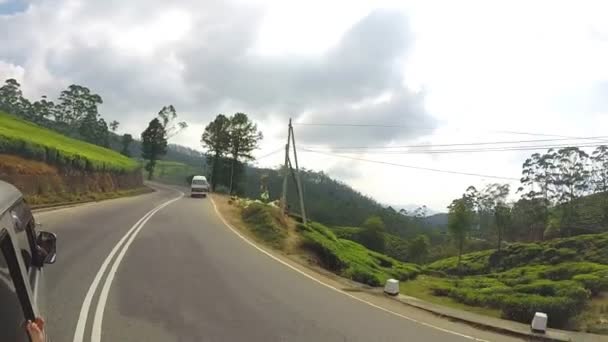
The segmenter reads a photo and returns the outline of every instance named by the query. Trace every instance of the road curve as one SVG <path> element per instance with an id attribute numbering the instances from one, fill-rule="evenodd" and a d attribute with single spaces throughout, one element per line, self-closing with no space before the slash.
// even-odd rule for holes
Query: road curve
<path id="1" fill-rule="evenodd" d="M 87 293 L 97 274 L 101 274 L 99 284 L 93 289 L 90 306 L 86 307 L 87 319 L 81 324 L 84 328 L 82 341 L 168 341 L 467 341 L 517 341 L 514 339 L 445 320 L 391 301 L 386 301 L 390 311 L 433 326 L 424 325 L 358 301 L 310 279 L 269 257 L 247 243 L 221 222 L 209 199 L 180 198 L 177 190 L 159 186 L 155 193 L 36 214 L 36 218 L 48 230 L 57 232 L 59 239 L 57 264 L 47 266 L 46 273 L 49 332 L 55 341 L 72 341 Z M 107 258 L 109 262 L 103 275 L 99 271 Z M 121 240 L 113 259 L 107 257 Z M 100 295 L 105 285 L 106 296 Z M 95 336 L 95 326 L 100 333 Z"/>

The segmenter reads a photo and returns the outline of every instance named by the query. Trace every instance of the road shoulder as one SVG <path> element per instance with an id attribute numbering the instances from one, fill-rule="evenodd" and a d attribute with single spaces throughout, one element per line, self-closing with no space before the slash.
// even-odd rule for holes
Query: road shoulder
<path id="1" fill-rule="evenodd" d="M 546 334 L 533 333 L 528 325 L 498 318 L 484 316 L 431 303 L 412 297 L 401 295 L 394 297 L 385 295 L 381 289 L 372 287 L 343 278 L 318 266 L 307 257 L 297 253 L 286 253 L 266 246 L 255 237 L 240 218 L 236 207 L 228 203 L 228 196 L 214 194 L 210 196 L 216 213 L 224 224 L 240 237 L 263 253 L 311 279 L 323 285 L 355 299 L 382 310 L 390 312 L 404 318 L 416 321 L 405 315 L 411 314 L 411 309 L 422 310 L 431 314 L 440 319 L 447 319 L 465 324 L 470 327 L 483 331 L 490 331 L 528 340 L 549 341 L 606 341 L 606 336 L 553 329 L 548 329 Z M 432 324 L 429 326 L 442 330 L 446 330 L 441 327 Z M 395 303 L 401 304 L 402 308 L 395 308 Z M 401 311 L 406 311 L 404 316 Z"/>

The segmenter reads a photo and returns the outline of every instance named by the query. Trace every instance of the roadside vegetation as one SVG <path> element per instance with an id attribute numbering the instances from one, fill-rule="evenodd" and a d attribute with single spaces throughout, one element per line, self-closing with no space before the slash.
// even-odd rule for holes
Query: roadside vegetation
<path id="1" fill-rule="evenodd" d="M 466 305 L 499 311 L 502 318 L 528 323 L 535 312 L 546 312 L 549 316 L 549 324 L 553 327 L 575 329 L 598 333 L 608 333 L 606 318 L 608 306 L 604 305 L 608 286 L 608 233 L 581 236 L 538 243 L 518 243 L 509 245 L 500 250 L 491 250 L 463 255 L 459 266 L 457 256 L 434 262 L 424 267 L 424 283 L 404 288 L 405 293 L 443 304 L 447 302 L 435 299 L 439 297 L 448 297 L 454 302 Z"/>
<path id="2" fill-rule="evenodd" d="M 5 153 L 19 155 L 31 159 L 40 161 L 63 168 L 93 171 L 132 171 L 139 167 L 137 162 L 114 151 L 89 143 L 71 138 L 8 114 L 0 112 L 0 153 Z"/>
<path id="3" fill-rule="evenodd" d="M 298 230 L 303 237 L 302 248 L 314 253 L 323 267 L 342 276 L 372 286 L 382 286 L 390 277 L 403 281 L 414 279 L 420 272 L 419 266 L 401 262 L 395 259 L 369 249 L 364 246 L 353 241 L 339 238 L 328 228 L 320 223 L 313 222 L 306 225 L 298 224 Z"/>
<path id="4" fill-rule="evenodd" d="M 295 224 L 299 251 L 311 255 L 318 265 L 340 276 L 372 286 L 382 286 L 389 277 L 401 280 L 401 293 L 431 302 L 481 314 L 528 323 L 536 311 L 548 313 L 550 326 L 599 333 L 606 333 L 605 315 L 608 311 L 606 296 L 608 289 L 608 233 L 585 235 L 536 243 L 516 243 L 503 245 L 500 250 L 495 249 L 463 254 L 458 262 L 458 256 L 443 259 L 423 265 L 400 261 L 390 255 L 400 255 L 402 259 L 414 258 L 408 251 L 429 251 L 428 241 L 423 238 L 418 239 L 417 246 L 408 241 L 382 231 L 380 219 L 372 216 L 359 227 L 328 227 L 317 222 L 306 224 Z M 260 201 L 234 200 L 247 229 L 259 240 L 277 249 L 282 250 L 291 233 L 286 227 L 286 219 L 274 204 L 265 204 Z M 379 245 L 375 236 L 370 239 L 366 229 L 380 233 L 382 244 Z M 371 242 L 376 251 L 366 247 Z"/>
<path id="5" fill-rule="evenodd" d="M 420 266 L 403 262 L 371 250 L 360 244 L 350 240 L 338 238 L 328 227 L 316 222 L 312 222 L 306 225 L 294 222 L 291 218 L 282 215 L 279 208 L 271 204 L 246 200 L 231 200 L 239 209 L 241 218 L 248 230 L 255 236 L 257 240 L 265 243 L 276 249 L 284 251 L 288 240 L 296 241 L 299 254 L 304 254 L 309 256 L 322 267 L 336 274 L 355 281 L 372 286 L 382 286 L 389 277 L 405 281 L 416 278 L 420 271 Z M 289 229 L 290 225 L 296 226 L 293 230 Z"/>

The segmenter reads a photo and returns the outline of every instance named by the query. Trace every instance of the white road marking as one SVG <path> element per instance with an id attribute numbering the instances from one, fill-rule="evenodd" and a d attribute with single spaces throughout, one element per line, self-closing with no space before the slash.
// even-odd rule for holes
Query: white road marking
<path id="1" fill-rule="evenodd" d="M 183 197 L 183 193 L 178 197 L 165 203 L 158 207 L 149 215 L 143 220 L 139 226 L 133 233 L 125 244 L 121 251 L 114 262 L 106 278 L 99 297 L 93 320 L 93 325 L 91 335 L 91 342 L 97 342 L 101 341 L 101 333 L 103 320 L 103 316 L 109 292 L 118 267 L 131 244 L 134 240 L 138 233 L 152 216 L 166 206 L 178 200 Z"/>
<path id="2" fill-rule="evenodd" d="M 478 338 L 443 328 L 415 319 L 393 311 L 370 302 L 355 296 L 320 280 L 278 258 L 269 252 L 260 247 L 239 232 L 226 221 L 219 211 L 212 197 L 210 196 L 212 204 L 216 213 L 220 219 L 230 230 L 247 243 L 274 260 L 310 279 L 322 285 L 346 296 L 380 310 L 421 325 L 468 339 L 479 342 L 490 342 L 490 341 Z"/>
<path id="3" fill-rule="evenodd" d="M 128 238 L 140 225 L 143 221 L 147 219 L 156 212 L 156 210 L 182 197 L 183 193 L 180 192 L 180 196 L 174 199 L 168 201 L 152 209 L 136 222 L 118 242 L 111 251 L 106 258 L 99 269 L 85 296 L 79 315 L 77 325 L 75 330 L 73 342 L 82 342 L 84 337 L 85 330 L 92 299 L 107 268 L 114 256 L 123 244 Z"/>

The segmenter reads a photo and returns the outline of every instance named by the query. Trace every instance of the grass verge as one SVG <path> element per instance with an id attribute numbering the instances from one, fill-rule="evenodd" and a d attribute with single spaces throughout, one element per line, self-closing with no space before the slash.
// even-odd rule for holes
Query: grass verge
<path id="1" fill-rule="evenodd" d="M 26 201 L 29 203 L 32 209 L 42 209 L 51 207 L 75 204 L 91 202 L 111 199 L 123 197 L 130 197 L 152 192 L 155 191 L 148 187 L 135 188 L 137 189 L 121 190 L 112 192 L 96 193 L 91 192 L 85 193 L 64 193 L 44 195 L 25 196 Z"/>

